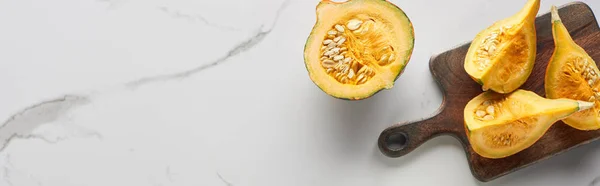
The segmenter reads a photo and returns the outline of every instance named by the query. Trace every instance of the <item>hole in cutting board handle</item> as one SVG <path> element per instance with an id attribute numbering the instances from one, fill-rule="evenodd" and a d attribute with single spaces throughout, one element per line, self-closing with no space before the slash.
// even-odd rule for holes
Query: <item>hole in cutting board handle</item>
<path id="1" fill-rule="evenodd" d="M 408 137 L 406 133 L 402 132 L 396 132 L 387 136 L 387 137 L 385 140 L 385 146 L 388 150 L 393 151 L 399 151 L 403 149 L 407 146 L 409 138 Z"/>

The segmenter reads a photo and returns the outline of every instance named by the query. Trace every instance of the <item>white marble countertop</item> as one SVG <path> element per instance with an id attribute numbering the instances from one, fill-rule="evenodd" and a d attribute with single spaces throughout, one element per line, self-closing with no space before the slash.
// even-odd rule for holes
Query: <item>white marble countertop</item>
<path id="1" fill-rule="evenodd" d="M 519 10 L 524 1 L 487 0 L 392 0 L 408 14 L 414 25 L 417 38 L 413 57 L 404 74 L 396 83 L 394 88 L 362 101 L 344 101 L 327 96 L 310 81 L 303 63 L 303 46 L 315 20 L 316 0 L 230 0 L 224 1 L 188 0 L 0 0 L 0 137 L 0 186 L 103 186 L 112 185 L 141 186 L 228 186 L 317 186 L 468 185 L 591 185 L 600 174 L 600 143 L 595 142 L 544 161 L 491 182 L 481 183 L 472 176 L 460 143 L 450 137 L 440 137 L 428 142 L 405 157 L 394 159 L 383 156 L 376 147 L 376 139 L 382 130 L 395 123 L 420 119 L 433 113 L 441 104 L 441 95 L 428 70 L 429 57 L 472 39 L 476 33 L 490 24 Z M 568 0 L 542 0 L 540 14 L 548 12 L 550 5 L 564 5 Z M 595 12 L 600 12 L 600 0 L 586 0 Z"/>

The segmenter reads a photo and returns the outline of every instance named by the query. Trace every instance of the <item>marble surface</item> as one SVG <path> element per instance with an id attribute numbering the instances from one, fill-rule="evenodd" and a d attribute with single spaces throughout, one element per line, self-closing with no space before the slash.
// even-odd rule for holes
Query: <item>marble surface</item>
<path id="1" fill-rule="evenodd" d="M 0 111 L 0 186 L 104 186 L 108 185 L 147 186 L 175 186 L 200 185 L 204 186 L 327 185 L 344 185 L 348 186 L 381 185 L 600 185 L 600 143 L 595 142 L 544 161 L 488 183 L 480 183 L 471 176 L 461 145 L 451 137 L 437 137 L 405 157 L 392 159 L 383 156 L 376 147 L 376 139 L 383 129 L 395 123 L 420 119 L 433 113 L 441 103 L 441 95 L 428 70 L 429 57 L 470 40 L 479 31 L 494 21 L 510 15 L 518 10 L 524 1 L 483 0 L 424 0 L 420 1 L 392 0 L 408 14 L 413 22 L 417 38 L 413 57 L 404 74 L 396 83 L 394 89 L 382 92 L 367 100 L 353 102 L 334 99 L 326 95 L 311 82 L 304 67 L 302 54 L 305 41 L 314 23 L 317 0 L 231 0 L 223 1 L 189 0 L 0 0 Z M 560 5 L 570 2 L 566 0 L 542 0 L 541 13 L 547 13 L 551 4 Z M 600 1 L 586 0 L 595 12 L 600 12 Z"/>

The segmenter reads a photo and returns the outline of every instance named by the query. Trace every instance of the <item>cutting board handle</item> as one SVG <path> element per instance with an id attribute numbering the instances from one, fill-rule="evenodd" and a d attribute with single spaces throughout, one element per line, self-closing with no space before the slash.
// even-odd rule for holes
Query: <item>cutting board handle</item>
<path id="1" fill-rule="evenodd" d="M 439 112 L 432 117 L 427 119 L 406 124 L 398 124 L 385 129 L 380 135 L 378 142 L 378 146 L 383 154 L 389 157 L 400 157 L 409 153 L 430 139 L 443 134 L 450 134 L 451 132 L 445 126 L 444 121 L 444 115 Z"/>

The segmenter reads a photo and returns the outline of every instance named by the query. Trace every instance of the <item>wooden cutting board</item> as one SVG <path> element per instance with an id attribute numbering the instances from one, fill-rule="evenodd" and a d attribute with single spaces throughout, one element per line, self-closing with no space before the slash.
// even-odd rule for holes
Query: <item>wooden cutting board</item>
<path id="1" fill-rule="evenodd" d="M 482 92 L 481 87 L 467 75 L 463 67 L 464 59 L 470 44 L 466 44 L 432 57 L 430 61 L 430 69 L 433 76 L 441 87 L 443 94 L 442 105 L 432 118 L 410 123 L 401 123 L 385 129 L 381 134 L 378 140 L 378 144 L 382 153 L 390 157 L 400 157 L 412 151 L 426 141 L 440 135 L 451 135 L 458 139 L 463 145 L 472 173 L 478 180 L 486 182 L 515 171 L 542 160 L 595 140 L 600 137 L 600 130 L 592 131 L 579 131 L 559 121 L 552 126 L 539 141 L 530 147 L 514 155 L 500 159 L 489 159 L 480 156 L 473 151 L 467 139 L 463 122 L 463 110 L 467 102 Z M 563 21 L 576 43 L 583 47 L 596 62 L 600 62 L 600 29 L 593 13 L 589 6 L 581 2 L 576 2 L 560 7 L 559 13 Z M 551 19 L 550 12 L 536 18 L 537 38 L 537 53 L 536 62 L 532 73 L 528 80 L 521 88 L 533 91 L 540 95 L 545 97 L 544 86 L 544 79 L 546 66 L 554 50 L 554 46 L 551 28 Z"/>

